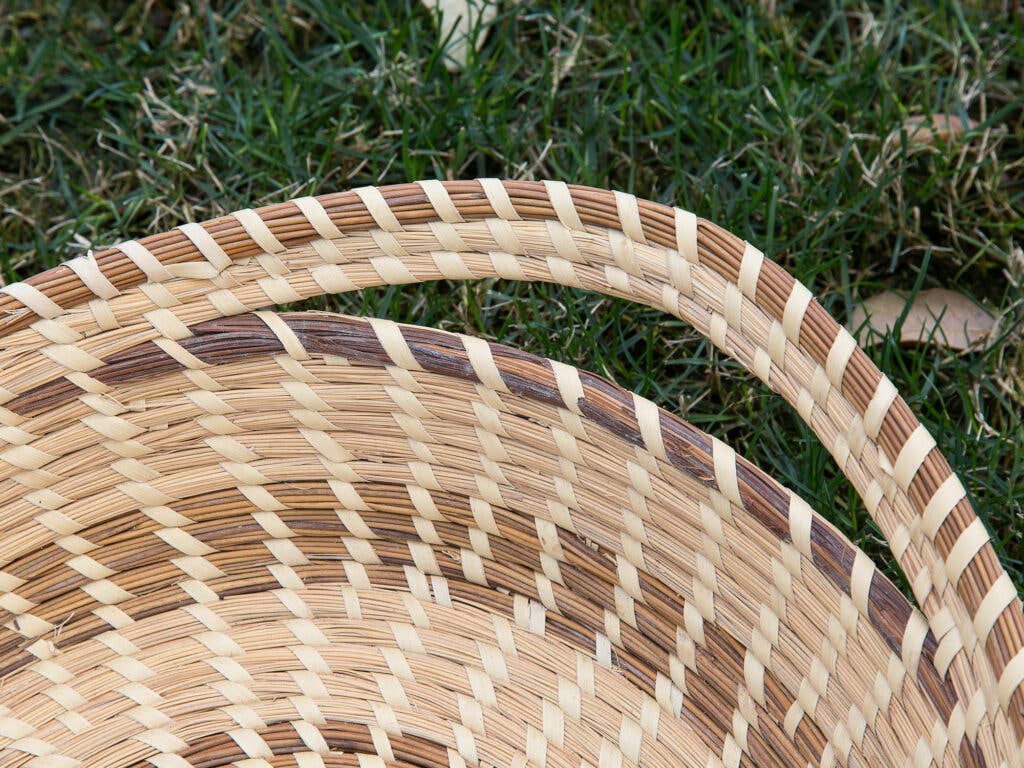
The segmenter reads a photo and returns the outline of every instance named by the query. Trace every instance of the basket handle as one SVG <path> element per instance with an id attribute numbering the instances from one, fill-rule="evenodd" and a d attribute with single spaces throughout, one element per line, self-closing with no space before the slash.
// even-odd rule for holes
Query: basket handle
<path id="1" fill-rule="evenodd" d="M 545 281 L 594 290 L 655 307 L 687 321 L 785 398 L 822 440 L 884 534 L 941 646 L 955 686 L 968 691 L 982 679 L 988 714 L 1009 720 L 1018 740 L 1024 737 L 1024 621 L 1020 600 L 958 478 L 891 383 L 802 285 L 755 247 L 692 213 L 621 193 L 555 182 L 480 181 L 426 181 L 305 198 L 183 227 L 75 260 L 23 282 L 0 288 L 0 339 L 41 318 L 51 320 L 88 303 L 101 330 L 106 302 L 130 286 L 176 278 L 210 283 L 211 303 L 200 320 L 328 293 L 386 284 L 491 277 Z M 850 570 L 851 596 L 869 595 L 872 576 Z"/>

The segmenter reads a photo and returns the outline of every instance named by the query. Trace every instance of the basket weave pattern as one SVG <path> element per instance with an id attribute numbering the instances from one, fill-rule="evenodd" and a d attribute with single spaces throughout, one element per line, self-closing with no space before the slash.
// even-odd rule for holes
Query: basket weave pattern
<path id="1" fill-rule="evenodd" d="M 618 193 L 561 184 L 481 180 L 369 188 L 247 211 L 120 245 L 2 289 L 0 307 L 0 505 L 4 535 L 0 549 L 0 765 L 312 766 L 329 765 L 820 765 L 1020 765 L 1024 723 L 1024 622 L 1018 597 L 959 481 L 895 389 L 801 285 L 749 244 L 686 212 Z M 685 319 L 791 403 L 828 448 L 886 537 L 921 606 L 916 611 L 864 556 L 805 504 L 713 437 L 592 375 L 481 340 L 377 320 L 260 311 L 324 293 L 379 285 L 492 277 L 556 282 L 625 297 Z"/>

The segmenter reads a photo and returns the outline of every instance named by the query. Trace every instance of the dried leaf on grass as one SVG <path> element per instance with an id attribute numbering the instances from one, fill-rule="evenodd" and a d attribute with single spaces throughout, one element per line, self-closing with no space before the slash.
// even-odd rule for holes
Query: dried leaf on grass
<path id="1" fill-rule="evenodd" d="M 851 330 L 856 331 L 866 324 L 876 334 L 863 334 L 865 345 L 881 343 L 882 336 L 892 333 L 900 317 L 907 312 L 900 330 L 900 342 L 904 344 L 927 343 L 956 350 L 962 350 L 978 346 L 989 336 L 995 325 L 995 318 L 991 313 L 962 294 L 946 289 L 929 289 L 918 293 L 907 308 L 907 294 L 884 292 L 868 299 L 854 309 L 850 321 Z"/>
<path id="2" fill-rule="evenodd" d="M 920 146 L 934 146 L 937 142 L 948 143 L 960 136 L 967 130 L 972 130 L 978 125 L 975 121 L 968 119 L 965 123 L 959 116 L 942 114 L 911 116 L 905 121 L 902 128 L 906 133 L 910 144 Z"/>
<path id="3" fill-rule="evenodd" d="M 879 185 L 886 169 L 891 167 L 904 150 L 904 135 L 906 139 L 906 154 L 936 153 L 957 144 L 966 131 L 974 130 L 979 124 L 971 119 L 963 120 L 959 116 L 940 113 L 928 115 L 915 115 L 908 118 L 889 132 L 884 141 L 877 157 L 871 162 L 870 167 L 863 166 L 866 179 L 874 186 Z"/>
<path id="4" fill-rule="evenodd" d="M 425 5 L 432 10 L 439 19 L 441 30 L 441 39 L 447 41 L 445 47 L 445 65 L 451 72 L 465 68 L 471 49 L 479 49 L 484 41 L 486 24 L 494 18 L 497 12 L 497 2 L 493 0 L 421 0 Z"/>

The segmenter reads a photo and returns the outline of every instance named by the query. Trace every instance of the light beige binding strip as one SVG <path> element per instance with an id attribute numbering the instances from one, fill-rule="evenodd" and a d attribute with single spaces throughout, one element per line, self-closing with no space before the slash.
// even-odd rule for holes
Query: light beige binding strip
<path id="1" fill-rule="evenodd" d="M 943 523 L 956 505 L 966 497 L 966 490 L 956 474 L 950 474 L 928 502 L 922 515 L 922 530 L 930 539 L 934 540 Z"/>
<path id="2" fill-rule="evenodd" d="M 89 301 L 88 306 L 90 311 L 93 315 L 97 326 L 101 331 L 108 331 L 121 327 L 112 309 L 109 301 L 97 298 Z"/>
<path id="3" fill-rule="evenodd" d="M 428 200 L 443 222 L 451 224 L 464 222 L 463 218 L 453 203 L 444 185 L 439 180 L 423 180 L 418 183 Z"/>
<path id="4" fill-rule="evenodd" d="M 244 313 L 247 309 L 245 304 L 243 304 L 235 294 L 229 290 L 224 289 L 210 292 L 206 297 L 209 302 L 221 316 L 229 316 Z M 311 275 L 316 279 L 316 274 Z"/>
<path id="5" fill-rule="evenodd" d="M 638 395 L 634 394 L 633 399 L 637 422 L 646 448 L 656 457 L 664 461 L 668 461 L 663 439 L 660 421 L 660 409 L 651 401 Z"/>
<path id="6" fill-rule="evenodd" d="M 1004 710 L 1008 707 L 1010 699 L 1024 681 L 1024 649 L 1021 649 L 1017 654 L 1006 666 L 998 683 L 1000 704 Z"/>
<path id="7" fill-rule="evenodd" d="M 905 629 L 902 641 L 901 656 L 905 669 L 911 681 L 916 678 L 925 639 L 929 630 L 927 622 L 920 612 L 914 611 L 911 615 Z M 898 692 L 898 686 L 894 686 L 894 691 Z"/>
<path id="8" fill-rule="evenodd" d="M 101 299 L 110 299 L 120 294 L 116 287 L 111 283 L 101 271 L 91 250 L 87 254 L 73 258 L 65 263 L 79 278 L 86 287 Z"/>
<path id="9" fill-rule="evenodd" d="M 369 263 L 385 284 L 394 284 L 401 285 L 416 282 L 416 278 L 398 257 L 392 255 L 373 257 Z M 387 234 L 382 231 L 374 232 L 374 239 L 378 240 L 377 236 Z"/>
<path id="10" fill-rule="evenodd" d="M 203 257 L 220 273 L 232 264 L 232 260 L 203 226 L 196 223 L 187 223 L 178 227 L 179 231 L 186 235 Z M 245 223 L 239 218 L 244 227 Z M 263 248 L 261 243 L 257 242 Z"/>
<path id="11" fill-rule="evenodd" d="M 691 212 L 676 208 L 674 213 L 675 219 L 676 249 L 690 264 L 698 264 L 699 260 L 697 244 L 697 216 Z"/>
<path id="12" fill-rule="evenodd" d="M 727 282 L 722 300 L 723 312 L 727 327 L 741 333 L 743 295 L 739 287 L 732 283 Z M 727 347 L 725 329 L 721 330 L 721 342 L 716 344 L 725 351 Z"/>
<path id="13" fill-rule="evenodd" d="M 163 283 L 171 278 L 171 273 L 151 252 L 135 240 L 129 240 L 119 244 L 115 247 L 126 255 L 137 268 L 145 274 L 148 282 L 155 284 Z"/>
<path id="14" fill-rule="evenodd" d="M 787 340 L 783 325 L 777 320 L 772 320 L 768 335 L 768 352 L 771 362 L 775 364 L 783 374 L 787 372 L 785 351 L 786 353 Z"/>
<path id="15" fill-rule="evenodd" d="M 745 245 L 744 253 L 740 265 L 737 283 L 744 296 L 752 301 L 756 301 L 756 292 L 757 284 L 765 255 L 748 241 Z"/>
<path id="16" fill-rule="evenodd" d="M 326 240 L 339 239 L 344 236 L 331 219 L 322 205 L 315 197 L 306 197 L 296 198 L 292 201 L 300 210 L 320 237 Z"/>
<path id="17" fill-rule="evenodd" d="M 522 218 L 515 209 L 506 189 L 499 179 L 492 178 L 482 178 L 478 180 L 495 214 L 501 219 L 507 221 L 518 221 Z"/>
<path id="18" fill-rule="evenodd" d="M 58 365 L 82 373 L 90 371 L 102 366 L 103 361 L 75 344 L 53 344 L 39 350 Z"/>
<path id="19" fill-rule="evenodd" d="M 262 320 L 274 334 L 282 344 L 287 355 L 296 360 L 304 361 L 310 359 L 304 347 L 291 327 L 276 313 L 268 311 L 258 311 L 253 313 Z"/>
<path id="20" fill-rule="evenodd" d="M 812 557 L 811 541 L 812 509 L 803 499 L 795 494 L 791 494 L 788 516 L 789 520 L 790 537 L 794 547 L 803 555 L 808 558 Z"/>
<path id="21" fill-rule="evenodd" d="M 415 358 L 405 339 L 399 326 L 393 321 L 387 319 L 367 317 L 367 319 L 385 352 L 398 367 L 411 371 L 419 371 L 423 370 Z"/>
<path id="22" fill-rule="evenodd" d="M 141 316 L 152 325 L 161 336 L 177 341 L 192 336 L 191 330 L 181 321 L 181 319 L 168 308 L 159 308 L 145 313 Z"/>
<path id="23" fill-rule="evenodd" d="M 974 628 L 979 641 L 984 645 L 987 641 L 997 619 L 1012 602 L 1016 596 L 1016 590 L 1008 574 L 1004 572 L 995 582 L 981 603 L 974 619 Z"/>
<path id="24" fill-rule="evenodd" d="M 64 310 L 32 285 L 20 282 L 16 282 L 5 286 L 0 286 L 0 292 L 5 293 L 12 296 L 38 315 L 46 319 L 52 319 L 62 314 Z"/>
<path id="25" fill-rule="evenodd" d="M 55 344 L 69 344 L 78 342 L 82 340 L 83 336 L 65 324 L 58 320 L 38 319 L 30 327 L 46 339 Z M 104 300 L 98 299 L 92 301 L 102 304 L 108 304 Z M 92 302 L 90 302 L 90 310 L 92 307 Z"/>
<path id="26" fill-rule="evenodd" d="M 176 341 L 166 338 L 155 338 L 152 342 L 186 369 L 191 370 L 198 370 L 208 367 L 208 365 L 185 349 Z"/>
<path id="27" fill-rule="evenodd" d="M 279 253 L 286 250 L 285 246 L 276 238 L 261 217 L 254 211 L 250 209 L 244 209 L 231 213 L 242 226 L 250 238 L 266 253 Z M 204 252 L 204 256 L 209 257 Z"/>
<path id="28" fill-rule="evenodd" d="M 568 229 L 576 231 L 586 231 L 574 204 L 568 187 L 564 182 L 554 181 L 543 181 L 544 185 L 555 213 L 560 223 Z"/>
<path id="29" fill-rule="evenodd" d="M 989 540 L 989 535 L 980 518 L 976 518 L 971 524 L 962 531 L 946 560 L 946 572 L 949 579 L 955 587 L 966 568 L 977 553 Z"/>
<path id="30" fill-rule="evenodd" d="M 829 380 L 834 388 L 841 388 L 843 378 L 849 361 L 857 347 L 856 340 L 849 332 L 841 328 L 835 338 L 826 360 L 826 372 Z"/>
<path id="31" fill-rule="evenodd" d="M 868 610 L 870 590 L 875 573 L 875 568 L 869 557 L 861 550 L 857 550 L 852 570 L 850 576 L 850 596 L 854 604 L 863 615 L 868 615 Z"/>
<path id="32" fill-rule="evenodd" d="M 584 393 L 577 369 L 555 360 L 548 360 L 555 378 L 555 382 L 566 408 L 575 414 L 582 415 L 578 404 L 580 400 L 584 398 Z"/>
<path id="33" fill-rule="evenodd" d="M 635 196 L 617 191 L 614 194 L 619 218 L 622 225 L 622 232 L 631 239 L 640 243 L 647 243 L 640 217 L 638 202 Z"/>
<path id="34" fill-rule="evenodd" d="M 387 232 L 396 232 L 401 231 L 402 227 L 397 218 L 388 205 L 379 189 L 375 187 L 362 187 L 352 190 L 360 199 L 378 227 Z"/>
<path id="35" fill-rule="evenodd" d="M 814 298 L 808 289 L 801 282 L 794 282 L 785 306 L 782 323 L 786 336 L 793 344 L 799 344 L 800 334 L 804 316 L 809 305 Z"/>
<path id="36" fill-rule="evenodd" d="M 893 476 L 901 489 L 907 491 L 918 470 L 924 462 L 927 456 L 936 445 L 935 440 L 923 425 L 919 424 L 907 439 L 895 460 Z"/>
<path id="37" fill-rule="evenodd" d="M 482 339 L 465 335 L 460 335 L 460 339 L 465 347 L 469 361 L 479 381 L 485 386 L 493 390 L 505 393 L 510 391 L 504 381 L 494 361 L 490 344 Z"/>
<path id="38" fill-rule="evenodd" d="M 868 437 L 873 440 L 877 440 L 882 424 L 889 409 L 898 396 L 895 385 L 886 377 L 882 376 L 864 414 L 864 424 Z"/>
<path id="39" fill-rule="evenodd" d="M 734 504 L 740 508 L 744 508 L 744 503 L 739 491 L 736 463 L 736 451 L 730 446 L 717 438 L 713 438 L 713 459 L 716 483 L 720 492 Z"/>

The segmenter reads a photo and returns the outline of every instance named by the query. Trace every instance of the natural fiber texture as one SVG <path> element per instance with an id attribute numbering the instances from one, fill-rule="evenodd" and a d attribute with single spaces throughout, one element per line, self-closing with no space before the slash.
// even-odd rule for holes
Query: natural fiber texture
<path id="1" fill-rule="evenodd" d="M 370 188 L 249 211 L 120 245 L 3 289 L 0 299 L 0 611 L 0 766 L 407 766 L 1008 765 L 1024 765 L 1024 622 L 1020 602 L 958 480 L 895 390 L 802 286 L 751 246 L 692 214 L 617 193 L 559 184 L 483 180 Z M 858 551 L 809 507 L 711 436 L 590 374 L 476 339 L 379 320 L 259 311 L 322 293 L 435 279 L 487 277 L 554 281 L 626 297 L 686 319 L 788 400 L 828 447 L 884 533 L 918 600 L 920 612 Z"/>

